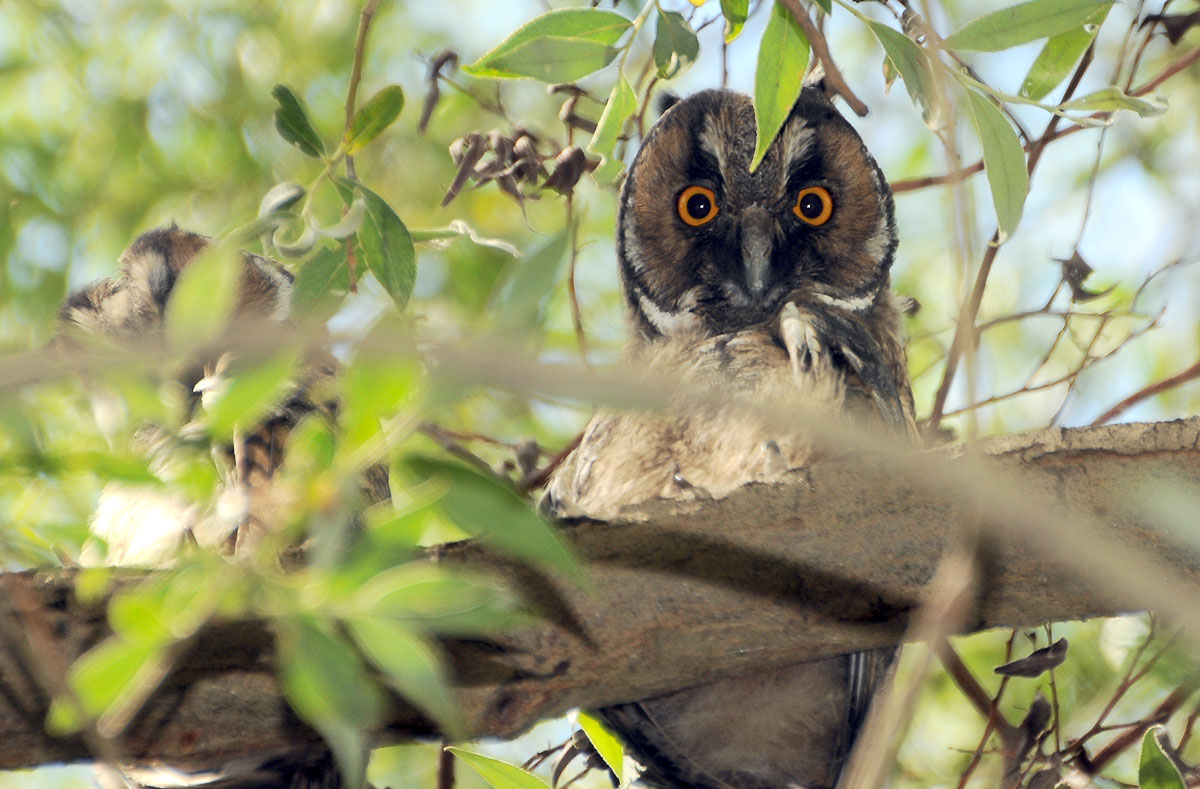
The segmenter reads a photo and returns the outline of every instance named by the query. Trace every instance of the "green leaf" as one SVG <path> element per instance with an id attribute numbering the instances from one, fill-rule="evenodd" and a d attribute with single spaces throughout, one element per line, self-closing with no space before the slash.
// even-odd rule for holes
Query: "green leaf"
<path id="1" fill-rule="evenodd" d="M 447 747 L 446 749 L 471 767 L 483 780 L 496 789 L 548 789 L 548 784 L 517 766 L 457 747 Z"/>
<path id="2" fill-rule="evenodd" d="M 1037 101 L 1044 97 L 1065 78 L 1094 38 L 1097 30 L 1081 27 L 1050 37 L 1029 70 L 1020 90 L 1021 96 Z"/>
<path id="3" fill-rule="evenodd" d="M 464 725 L 457 704 L 451 692 L 443 657 L 430 642 L 413 632 L 410 626 L 396 621 L 375 617 L 352 617 L 345 620 L 345 625 L 356 643 L 368 660 L 383 673 L 394 689 L 437 722 L 449 738 L 463 737 Z"/>
<path id="4" fill-rule="evenodd" d="M 721 10 L 725 20 L 725 39 L 726 43 L 730 42 L 739 35 L 748 17 L 749 7 L 749 0 L 720 0 Z"/>
<path id="5" fill-rule="evenodd" d="M 560 282 L 569 240 L 568 231 L 564 228 L 527 257 L 515 259 L 509 263 L 506 277 L 496 290 L 489 310 L 496 316 L 496 322 L 501 329 L 526 329 L 542 325 L 545 317 L 545 304 L 549 295 Z"/>
<path id="6" fill-rule="evenodd" d="M 369 99 L 355 114 L 352 121 L 343 138 L 342 145 L 347 155 L 354 155 L 374 139 L 385 129 L 395 121 L 404 106 L 404 96 L 402 88 L 398 85 L 391 85 L 382 89 Z"/>
<path id="7" fill-rule="evenodd" d="M 240 371 L 215 382 L 213 391 L 204 399 L 207 428 L 211 436 L 222 439 L 230 438 L 236 426 L 253 426 L 280 402 L 281 397 L 290 387 L 297 354 L 295 350 L 288 350 L 246 366 Z"/>
<path id="8" fill-rule="evenodd" d="M 582 570 L 554 528 L 536 514 L 525 500 L 509 487 L 496 480 L 451 462 L 425 457 L 411 457 L 405 463 L 423 477 L 442 479 L 448 486 L 447 492 L 438 503 L 439 508 L 458 527 L 471 534 L 478 534 L 496 547 L 528 562 L 560 571 L 579 583 L 584 580 Z"/>
<path id="9" fill-rule="evenodd" d="M 282 84 L 276 84 L 271 93 L 279 105 L 274 114 L 275 126 L 280 135 L 288 142 L 296 146 L 299 150 L 307 155 L 317 158 L 323 157 L 325 150 L 321 139 L 312 126 L 302 105 L 291 89 Z"/>
<path id="10" fill-rule="evenodd" d="M 384 357 L 361 354 L 342 373 L 343 395 L 339 416 L 342 429 L 342 444 L 345 449 L 355 449 L 378 438 L 381 432 L 380 421 L 393 416 L 408 403 L 419 385 L 421 373 L 419 365 L 415 360 L 401 353 Z"/>
<path id="11" fill-rule="evenodd" d="M 362 786 L 366 763 L 366 730 L 379 720 L 384 707 L 382 694 L 367 674 L 365 668 L 353 647 L 314 617 L 301 615 L 278 619 L 275 624 L 280 682 L 286 698 L 297 715 L 319 731 L 333 750 L 345 777 L 354 785 Z"/>
<path id="12" fill-rule="evenodd" d="M 509 589 L 483 577 L 463 572 L 453 572 L 434 566 L 422 564 L 406 564 L 383 571 L 363 583 L 354 597 L 355 608 L 375 617 L 409 620 L 409 624 L 440 635 L 453 636 L 468 636 L 494 633 L 517 622 L 521 617 L 516 613 L 517 599 Z"/>
<path id="13" fill-rule="evenodd" d="M 1020 220 L 1028 188 L 1028 176 L 1023 151 L 1015 130 L 997 107 L 987 98 L 970 88 L 967 92 L 972 116 L 981 142 L 985 167 L 993 199 L 999 227 L 999 239 L 1001 243 L 1014 231 Z"/>
<path id="14" fill-rule="evenodd" d="M 300 269 L 294 281 L 292 295 L 292 313 L 303 320 L 311 319 L 319 321 L 333 314 L 339 307 L 350 286 L 349 270 L 343 248 L 336 250 L 322 246 Z"/>
<path id="15" fill-rule="evenodd" d="M 1144 734 L 1139 764 L 1138 779 L 1139 789 L 1185 789 L 1185 784 L 1181 774 L 1174 763 L 1163 749 L 1158 737 L 1165 737 L 1165 729 L 1161 726 L 1155 726 Z"/>
<path id="16" fill-rule="evenodd" d="M 984 16 L 971 21 L 945 39 L 942 44 L 948 49 L 982 51 L 999 51 L 1041 38 L 1056 36 L 1102 18 L 1112 4 L 1112 0 L 1032 0 Z"/>
<path id="17" fill-rule="evenodd" d="M 619 174 L 624 165 L 622 160 L 612 157 L 620 133 L 626 121 L 636 110 L 637 103 L 635 93 L 624 76 L 620 73 L 586 149 L 603 157 L 603 164 L 592 173 L 595 180 L 602 185 L 608 185 Z"/>
<path id="18" fill-rule="evenodd" d="M 809 58 L 809 43 L 795 19 L 782 3 L 775 3 L 762 38 L 756 67 L 754 105 L 756 124 L 756 148 L 750 167 L 751 173 L 757 168 L 787 118 L 802 88 L 803 77 Z"/>
<path id="19" fill-rule="evenodd" d="M 108 618 L 114 633 L 132 645 L 152 647 L 164 645 L 174 640 L 171 632 L 162 616 L 162 598 L 166 591 L 166 583 L 149 582 L 130 589 L 121 591 L 109 601 Z"/>
<path id="20" fill-rule="evenodd" d="M 612 46 L 631 25 L 631 20 L 613 11 L 590 9 L 560 9 L 543 14 L 520 28 L 470 66 L 463 67 L 463 71 L 475 77 L 506 78 L 528 77 L 550 82 L 571 82 L 606 66 L 619 51 Z"/>
<path id="21" fill-rule="evenodd" d="M 1156 98 L 1147 99 L 1130 96 L 1115 86 L 1111 86 L 1061 104 L 1059 109 L 1071 111 L 1109 111 L 1130 110 L 1143 117 L 1152 117 L 1164 113 L 1167 108 L 1165 102 Z"/>
<path id="22" fill-rule="evenodd" d="M 405 307 L 411 294 L 416 274 L 416 260 L 412 240 L 404 224 L 388 204 L 377 194 L 361 184 L 345 179 L 339 179 L 339 183 L 345 188 L 357 190 L 366 201 L 366 216 L 358 233 L 359 244 L 366 266 L 388 293 L 400 310 Z"/>
<path id="23" fill-rule="evenodd" d="M 886 25 L 876 22 L 869 22 L 869 26 L 886 53 L 888 63 L 903 79 L 907 90 L 913 103 L 922 110 L 924 120 L 929 124 L 936 116 L 937 96 L 927 54 L 924 50 L 904 34 Z"/>
<path id="24" fill-rule="evenodd" d="M 653 55 L 659 78 L 671 79 L 689 68 L 699 54 L 699 40 L 685 18 L 676 11 L 663 11 L 660 6 L 656 6 L 658 13 L 655 39 L 653 45 Z"/>
<path id="25" fill-rule="evenodd" d="M 576 715 L 576 721 L 580 727 L 584 731 L 594 748 L 615 775 L 623 777 L 624 755 L 624 750 L 621 740 L 597 717 L 587 712 L 581 711 Z"/>
<path id="26" fill-rule="evenodd" d="M 200 345 L 212 338 L 224 328 L 235 309 L 238 285 L 243 265 L 241 253 L 222 244 L 211 247 L 201 253 L 188 264 L 180 274 L 166 307 L 165 328 L 167 336 L 172 343 L 186 347 Z"/>
<path id="27" fill-rule="evenodd" d="M 47 729 L 60 734 L 79 730 L 90 720 L 98 718 L 107 711 L 120 708 L 142 689 L 144 683 L 159 674 L 164 667 L 164 655 L 162 649 L 155 645 L 134 643 L 115 635 L 88 651 L 73 664 L 68 675 L 68 680 L 79 706 L 64 698 L 54 698 L 47 719 Z"/>
<path id="28" fill-rule="evenodd" d="M 832 14 L 832 0 L 816 0 L 817 4 L 827 16 Z"/>

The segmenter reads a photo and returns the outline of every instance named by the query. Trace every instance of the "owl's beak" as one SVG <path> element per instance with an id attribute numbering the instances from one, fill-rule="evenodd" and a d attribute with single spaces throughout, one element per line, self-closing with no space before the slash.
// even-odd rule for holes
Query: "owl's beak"
<path id="1" fill-rule="evenodd" d="M 774 244 L 775 230 L 775 223 L 768 211 L 759 206 L 752 206 L 745 210 L 741 222 L 741 248 L 746 286 L 751 297 L 759 300 L 766 292 L 770 284 L 771 255 Z"/>

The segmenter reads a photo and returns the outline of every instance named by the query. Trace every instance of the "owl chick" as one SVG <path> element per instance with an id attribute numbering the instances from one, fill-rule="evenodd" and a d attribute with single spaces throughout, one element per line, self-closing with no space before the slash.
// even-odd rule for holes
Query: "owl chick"
<path id="1" fill-rule="evenodd" d="M 546 502 L 557 515 L 614 518 L 631 505 L 657 498 L 720 497 L 750 482 L 775 480 L 820 460 L 824 450 L 799 428 L 785 431 L 730 397 L 813 418 L 875 423 L 904 437 L 913 435 L 913 408 L 896 303 L 889 288 L 889 272 L 897 244 L 892 196 L 882 173 L 857 134 L 819 91 L 806 87 L 758 169 L 749 171 L 755 144 L 755 118 L 750 98 L 727 91 L 703 91 L 669 108 L 646 137 L 623 187 L 618 218 L 618 257 L 627 315 L 632 329 L 628 357 L 657 380 L 682 383 L 670 416 L 601 410 L 586 428 L 580 445 L 550 481 Z M 660 786 L 828 789 L 836 785 L 872 697 L 894 654 L 890 648 L 813 661 L 773 671 L 715 682 L 601 711 L 645 767 L 642 780 Z"/>
<path id="2" fill-rule="evenodd" d="M 231 446 L 213 448 L 226 480 L 213 506 L 201 507 L 170 491 L 114 482 L 104 487 L 90 529 L 107 547 L 102 557 L 94 544 L 85 549 L 83 563 L 158 567 L 171 561 L 179 547 L 189 540 L 228 553 L 249 551 L 271 527 L 266 512 L 271 506 L 268 482 L 282 461 L 285 437 L 300 418 L 314 411 L 330 412 L 333 406 L 317 397 L 318 384 L 332 374 L 336 363 L 322 349 L 309 350 L 301 378 L 287 397 L 256 428 L 239 433 Z M 121 344 L 144 341 L 161 332 L 168 299 L 182 271 L 215 241 L 172 225 L 141 234 L 120 256 L 120 276 L 97 281 L 69 298 L 61 309 L 57 346 L 66 348 L 96 336 Z M 242 252 L 235 320 L 242 326 L 279 325 L 289 316 L 293 276 L 279 264 L 262 256 Z M 189 395 L 188 408 L 193 417 L 203 408 L 205 399 L 221 387 L 231 356 L 221 354 L 182 373 L 180 383 Z M 148 424 L 138 429 L 137 442 L 150 459 L 152 470 L 162 474 L 176 459 L 177 437 Z M 102 427 L 108 400 L 100 390 L 93 390 L 93 403 Z"/>

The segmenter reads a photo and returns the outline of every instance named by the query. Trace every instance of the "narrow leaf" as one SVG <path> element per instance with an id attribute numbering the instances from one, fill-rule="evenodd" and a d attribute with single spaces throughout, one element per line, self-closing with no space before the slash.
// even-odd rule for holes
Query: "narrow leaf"
<path id="1" fill-rule="evenodd" d="M 366 729 L 377 722 L 383 710 L 383 699 L 352 646 L 316 619 L 307 615 L 277 620 L 276 629 L 280 684 L 290 705 L 300 717 L 319 731 L 333 750 L 345 777 L 354 785 L 362 785 L 366 764 Z"/>
<path id="2" fill-rule="evenodd" d="M 581 711 L 576 715 L 576 721 L 587 737 L 597 752 L 616 776 L 623 776 L 624 754 L 624 748 L 619 738 L 597 717 L 589 713 Z"/>
<path id="3" fill-rule="evenodd" d="M 262 417 L 279 403 L 281 397 L 289 387 L 296 359 L 296 352 L 289 350 L 258 362 L 216 383 L 214 391 L 206 392 L 204 400 L 208 433 L 216 438 L 227 439 L 232 435 L 235 425 L 250 426 L 257 424 Z"/>
<path id="4" fill-rule="evenodd" d="M 1072 100 L 1060 105 L 1060 109 L 1072 111 L 1109 111 L 1130 110 L 1143 117 L 1152 117 L 1164 113 L 1167 107 L 1164 101 L 1156 97 L 1148 99 L 1130 96 L 1115 86 L 1111 86 Z"/>
<path id="5" fill-rule="evenodd" d="M 445 749 L 452 753 L 473 769 L 483 780 L 496 789 L 548 789 L 548 784 L 517 766 L 457 747 L 449 747 Z"/>
<path id="6" fill-rule="evenodd" d="M 368 660 L 383 673 L 392 687 L 403 696 L 435 720 L 450 738 L 462 737 L 464 726 L 460 712 L 451 692 L 443 658 L 431 643 L 412 631 L 410 626 L 391 620 L 375 617 L 351 617 L 344 622 L 352 637 Z"/>
<path id="7" fill-rule="evenodd" d="M 1081 26 L 1075 29 L 1050 37 L 1029 70 L 1020 90 L 1020 95 L 1036 101 L 1042 99 L 1068 75 L 1095 36 L 1097 30 Z"/>
<path id="8" fill-rule="evenodd" d="M 636 111 L 637 103 L 635 93 L 622 73 L 611 93 L 587 147 L 588 151 L 600 155 L 603 160 L 601 166 L 594 171 L 593 176 L 599 184 L 607 185 L 618 175 L 623 167 L 623 161 L 613 157 L 615 146 L 627 119 Z"/>
<path id="9" fill-rule="evenodd" d="M 57 698 L 52 702 L 46 725 L 52 732 L 63 733 L 79 730 L 89 719 L 95 719 L 108 710 L 120 706 L 138 692 L 146 678 L 159 673 L 163 663 L 162 646 L 132 643 L 116 635 L 94 647 L 78 659 L 69 671 L 68 679 L 79 708 L 67 699 Z"/>
<path id="10" fill-rule="evenodd" d="M 345 188 L 357 190 L 364 198 L 366 205 L 366 215 L 358 235 L 361 250 L 367 267 L 401 309 L 405 307 L 411 294 L 416 274 L 416 260 L 412 240 L 404 224 L 388 204 L 379 195 L 359 183 L 342 179 L 338 182 Z"/>
<path id="11" fill-rule="evenodd" d="M 756 124 L 756 148 L 750 167 L 751 173 L 757 168 L 789 115 L 792 107 L 800 93 L 809 55 L 809 43 L 795 19 L 782 3 L 775 3 L 762 38 L 756 67 L 754 105 Z"/>
<path id="12" fill-rule="evenodd" d="M 611 11 L 589 8 L 585 9 L 560 9 L 543 14 L 520 28 L 470 66 L 463 67 L 463 71 L 477 77 L 508 78 L 530 77 L 550 81 L 572 81 L 605 66 L 617 53 L 613 46 L 631 25 L 630 19 Z"/>
<path id="13" fill-rule="evenodd" d="M 671 79 L 686 70 L 695 60 L 699 52 L 699 41 L 685 18 L 676 11 L 663 11 L 661 7 L 657 7 L 657 19 L 656 34 L 653 46 L 653 55 L 658 75 L 664 79 Z"/>
<path id="14" fill-rule="evenodd" d="M 375 138 L 385 129 L 395 121 L 404 105 L 404 96 L 402 88 L 398 85 L 391 85 L 379 91 L 358 110 L 344 136 L 342 145 L 347 155 L 354 155 Z"/>
<path id="15" fill-rule="evenodd" d="M 943 45 L 948 49 L 983 51 L 999 51 L 1038 39 L 1055 36 L 1073 30 L 1102 16 L 1112 4 L 1112 0 L 1033 0 L 1015 5 L 973 20 L 945 39 Z"/>
<path id="16" fill-rule="evenodd" d="M 920 108 L 926 123 L 933 125 L 938 117 L 936 94 L 927 54 L 925 51 L 904 34 L 886 25 L 876 22 L 870 22 L 869 26 L 886 53 L 888 63 L 903 79 L 907 90 L 914 105 Z"/>
<path id="17" fill-rule="evenodd" d="M 725 20 L 725 42 L 730 42 L 739 35 L 748 17 L 749 9 L 749 0 L 720 0 L 721 10 Z"/>
<path id="18" fill-rule="evenodd" d="M 585 579 L 579 565 L 553 527 L 536 514 L 515 491 L 495 480 L 456 464 L 431 458 L 414 457 L 407 460 L 407 465 L 423 477 L 443 479 L 448 486 L 447 492 L 438 503 L 439 508 L 458 527 L 471 534 L 478 534 L 498 548 L 531 563 L 559 571 L 578 581 Z"/>
<path id="19" fill-rule="evenodd" d="M 240 252 L 223 245 L 217 245 L 206 250 L 193 259 L 181 273 L 173 290 L 166 308 L 165 327 L 168 338 L 177 345 L 190 346 L 201 344 L 211 338 L 224 328 L 235 309 L 238 283 L 243 264 Z"/>
<path id="20" fill-rule="evenodd" d="M 1165 729 L 1161 726 L 1155 726 L 1144 734 L 1139 764 L 1138 779 L 1138 789 L 1185 789 L 1185 784 L 1179 769 L 1165 752 L 1159 738 L 1165 736 Z"/>
<path id="21" fill-rule="evenodd" d="M 302 105 L 291 89 L 284 85 L 278 83 L 271 92 L 279 105 L 274 114 L 275 127 L 282 137 L 307 155 L 318 158 L 323 157 L 325 150 L 321 139 L 312 126 Z"/>
<path id="22" fill-rule="evenodd" d="M 971 112 L 981 142 L 985 167 L 994 203 L 999 228 L 1000 242 L 1004 241 L 1015 229 L 1020 220 L 1028 187 L 1028 176 L 1023 151 L 1015 131 L 1001 112 L 990 100 L 973 90 L 967 90 Z"/>
<path id="23" fill-rule="evenodd" d="M 332 314 L 340 306 L 342 299 L 350 288 L 349 271 L 344 252 L 323 247 L 300 268 L 293 285 L 292 298 L 292 313 L 303 319 L 320 319 Z"/>
<path id="24" fill-rule="evenodd" d="M 353 598 L 356 608 L 373 617 L 403 620 L 426 631 L 446 636 L 477 636 L 495 632 L 516 622 L 522 616 L 516 613 L 517 600 L 510 590 L 486 578 L 462 572 L 452 572 L 433 566 L 413 564 L 395 567 L 376 574 L 364 583 Z"/>
<path id="25" fill-rule="evenodd" d="M 500 328 L 526 329 L 542 325 L 544 320 L 547 298 L 561 280 L 563 264 L 565 260 L 569 238 L 566 228 L 551 238 L 526 258 L 513 259 L 509 264 L 506 276 L 495 292 L 490 308 Z"/>

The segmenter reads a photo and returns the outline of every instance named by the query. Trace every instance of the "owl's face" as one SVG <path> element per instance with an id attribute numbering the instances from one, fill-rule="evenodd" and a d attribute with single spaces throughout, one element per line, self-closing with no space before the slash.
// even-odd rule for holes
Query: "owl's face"
<path id="1" fill-rule="evenodd" d="M 860 313 L 871 311 L 885 286 L 896 245 L 892 197 L 883 175 L 856 132 L 818 91 L 806 88 L 756 172 L 748 171 L 755 145 L 755 120 L 750 98 L 720 89 L 698 93 L 670 107 L 647 136 L 624 186 L 618 222 L 618 249 L 627 305 L 640 335 L 645 339 L 689 333 L 720 334 L 759 324 L 775 316 L 789 293 L 806 291 L 829 305 Z"/>

